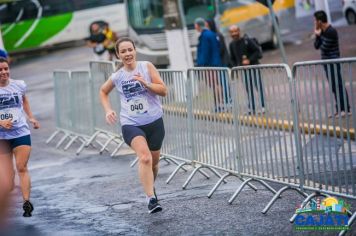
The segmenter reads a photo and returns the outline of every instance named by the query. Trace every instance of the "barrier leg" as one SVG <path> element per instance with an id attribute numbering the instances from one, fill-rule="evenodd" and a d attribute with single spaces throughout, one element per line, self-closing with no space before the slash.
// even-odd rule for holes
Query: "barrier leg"
<path id="1" fill-rule="evenodd" d="M 278 193 L 277 192 L 277 191 L 264 181 L 263 180 L 255 179 L 255 181 L 259 182 L 261 184 L 274 194 Z"/>
<path id="2" fill-rule="evenodd" d="M 45 143 L 47 144 L 51 142 L 54 137 L 61 132 L 60 130 L 56 130 L 46 141 Z"/>
<path id="3" fill-rule="evenodd" d="M 256 188 L 253 184 L 249 183 L 247 185 L 253 189 L 255 191 L 257 191 L 257 186 Z M 243 182 L 246 180 L 240 176 L 237 177 Z"/>
<path id="4" fill-rule="evenodd" d="M 301 207 L 301 208 L 305 207 L 309 201 L 315 197 L 320 196 L 329 197 L 329 195 L 323 193 L 317 192 L 311 194 L 302 202 Z M 297 215 L 296 213 L 290 218 L 289 222 L 290 220 L 290 223 L 293 223 Z"/>
<path id="5" fill-rule="evenodd" d="M 64 148 L 65 151 L 68 150 L 69 147 L 75 142 L 78 137 L 76 134 L 75 136 L 73 136 L 66 146 Z"/>
<path id="6" fill-rule="evenodd" d="M 356 212 L 354 212 L 352 216 L 349 218 L 348 225 L 351 230 L 351 225 L 353 224 L 356 219 Z M 347 230 L 344 230 L 340 232 L 339 235 L 340 236 L 342 236 L 346 234 Z"/>
<path id="7" fill-rule="evenodd" d="M 185 165 L 187 165 L 189 164 L 184 162 L 180 164 L 179 164 L 169 177 L 166 181 L 166 184 L 170 184 L 169 183 L 177 173 L 179 170 L 180 169 Z"/>
<path id="8" fill-rule="evenodd" d="M 61 145 L 70 135 L 69 133 L 65 133 L 65 134 L 58 143 L 57 142 L 56 148 L 59 148 Z"/>
<path id="9" fill-rule="evenodd" d="M 138 158 L 137 156 L 136 159 L 131 163 L 130 167 L 131 167 L 135 166 L 139 159 Z"/>
<path id="10" fill-rule="evenodd" d="M 252 178 L 248 178 L 248 179 L 244 181 L 241 185 L 235 192 L 231 198 L 229 199 L 228 203 L 231 204 L 232 204 L 232 203 L 238 195 L 242 190 L 247 183 L 253 180 Z"/>
<path id="11" fill-rule="evenodd" d="M 221 174 L 214 169 L 210 167 L 206 167 L 211 171 L 219 178 L 223 177 L 222 176 Z M 226 185 L 227 181 L 224 179 L 223 180 L 223 181 Z"/>
<path id="12" fill-rule="evenodd" d="M 111 141 L 115 139 L 114 135 L 113 137 L 112 135 L 105 143 L 102 147 L 99 152 L 100 154 L 101 155 L 106 148 L 110 143 Z"/>
<path id="13" fill-rule="evenodd" d="M 96 138 L 101 132 L 102 131 L 96 131 L 88 140 L 85 145 L 85 147 L 88 147 Z"/>
<path id="14" fill-rule="evenodd" d="M 180 163 L 179 164 L 176 160 L 172 159 L 174 158 L 164 157 L 165 159 L 169 160 L 174 163 L 174 164 L 178 166 Z M 181 169 L 185 171 L 186 172 L 187 172 L 187 168 L 186 170 L 182 165 Z"/>
<path id="15" fill-rule="evenodd" d="M 226 178 L 232 174 L 230 173 L 226 173 L 225 175 L 221 176 L 221 178 L 219 180 L 215 185 L 212 190 L 211 190 L 207 196 L 208 198 L 212 198 L 211 197 L 213 194 L 221 184 L 225 178 Z"/>
<path id="16" fill-rule="evenodd" d="M 196 167 L 188 178 L 184 184 L 183 183 L 182 189 L 186 189 L 186 187 L 192 179 L 194 176 L 198 171 L 208 179 L 211 178 L 203 171 L 199 169 L 203 168 L 203 166 L 198 166 L 200 167 Z"/>
<path id="17" fill-rule="evenodd" d="M 115 155 L 119 150 L 124 143 L 124 141 L 121 141 L 112 153 L 111 156 L 111 157 L 115 156 Z"/>
<path id="18" fill-rule="evenodd" d="M 163 160 L 164 161 L 169 165 L 170 163 L 171 162 L 167 161 L 171 159 L 164 157 L 161 156 L 159 161 Z"/>
<path id="19" fill-rule="evenodd" d="M 288 186 L 284 186 L 286 187 L 283 187 L 277 192 L 266 206 L 262 211 L 263 214 L 266 214 L 268 211 L 277 200 L 283 192 L 290 189 L 295 190 L 300 194 L 305 197 L 308 197 L 308 195 L 297 188 L 295 188 Z"/>

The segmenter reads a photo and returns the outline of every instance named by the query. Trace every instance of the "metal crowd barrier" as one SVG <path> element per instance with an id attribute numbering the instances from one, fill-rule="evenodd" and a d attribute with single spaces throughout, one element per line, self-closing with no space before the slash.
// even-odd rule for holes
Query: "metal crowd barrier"
<path id="1" fill-rule="evenodd" d="M 250 181 L 257 181 L 275 195 L 261 212 L 265 214 L 286 190 L 293 190 L 305 197 L 302 207 L 317 196 L 327 196 L 332 195 L 356 199 L 356 181 L 354 169 L 356 144 L 355 139 L 356 117 L 356 88 L 354 78 L 356 74 L 356 58 L 303 62 L 294 64 L 292 73 L 288 66 L 283 64 L 244 66 L 233 68 L 230 76 L 230 70 L 225 68 L 193 68 L 188 70 L 188 79 L 182 71 L 160 70 L 159 72 L 168 89 L 168 95 L 162 99 L 166 135 L 163 145 L 161 159 L 174 163 L 178 166 L 167 180 L 168 184 L 178 171 L 186 165 L 192 165 L 194 170 L 183 185 L 184 190 L 197 172 L 209 178 L 202 168 L 207 168 L 220 178 L 208 195 L 209 198 L 228 176 L 235 176 L 243 182 L 229 200 L 231 204 L 246 185 L 255 190 L 257 188 Z M 119 146 L 123 143 L 119 127 L 114 131 L 104 123 L 104 113 L 98 100 L 97 92 L 102 84 L 113 71 L 113 64 L 105 62 L 90 62 L 92 81 L 90 106 L 73 112 L 73 106 L 80 106 L 90 92 L 86 86 L 74 99 L 67 88 L 72 84 L 74 89 L 89 80 L 86 72 L 73 72 L 71 79 L 69 71 L 54 71 L 55 85 L 57 130 L 47 142 L 60 132 L 65 133 L 57 147 L 68 137 L 73 138 L 73 134 L 83 133 L 85 141 L 90 133 L 95 132 L 85 144 L 90 144 L 101 132 L 109 137 L 102 150 L 112 141 L 117 142 Z M 93 120 L 84 121 L 80 113 L 91 108 L 93 112 Z M 276 192 L 266 181 L 282 184 L 282 188 Z M 119 98 L 111 97 L 112 104 L 119 109 Z M 349 226 L 354 222 L 356 215 L 348 212 L 351 216 Z M 92 124 L 95 130 L 83 130 Z M 296 214 L 289 221 L 294 222 Z M 314 192 L 308 195 L 305 190 Z M 223 176 L 218 171 L 226 172 Z"/>
<path id="2" fill-rule="evenodd" d="M 56 130 L 46 141 L 47 144 L 51 142 L 58 134 L 62 133 L 64 134 L 55 147 L 57 148 L 68 138 L 71 136 L 72 122 L 72 118 L 73 116 L 71 108 L 71 100 L 70 102 L 71 94 L 69 88 L 70 88 L 71 76 L 71 72 L 66 70 L 55 70 L 53 74 L 54 82 L 55 109 L 56 123 Z"/>
<path id="3" fill-rule="evenodd" d="M 99 98 L 99 92 L 100 88 L 105 81 L 109 78 L 114 71 L 114 65 L 112 62 L 96 61 L 90 61 L 90 69 L 92 78 L 92 92 L 93 96 L 92 100 L 92 107 L 94 111 L 94 124 L 95 132 L 86 143 L 86 147 L 90 145 L 98 136 L 102 135 L 106 136 L 106 140 L 103 146 L 100 151 L 101 154 L 106 149 L 109 144 L 113 142 L 118 145 L 112 153 L 111 156 L 115 155 L 119 149 L 124 143 L 121 133 L 121 126 L 119 122 L 114 126 L 111 126 L 106 123 L 105 118 L 105 113 L 101 105 Z M 112 91 L 110 95 L 110 100 L 112 107 L 117 113 L 119 116 L 120 106 L 120 100 L 117 92 L 115 88 L 113 89 L 116 91 Z"/>
<path id="4" fill-rule="evenodd" d="M 63 70 L 58 70 L 54 71 L 55 108 L 56 110 L 56 130 L 48 139 L 46 143 L 50 142 L 60 133 L 64 134 L 55 147 L 59 148 L 68 138 L 70 140 L 64 148 L 66 151 L 76 140 L 82 143 L 75 154 L 79 154 L 84 148 L 90 145 L 94 146 L 94 143 L 99 144 L 101 153 L 106 150 L 108 145 L 113 142 L 117 144 L 116 148 L 111 155 L 115 155 L 124 142 L 121 135 L 121 127 L 119 122 L 114 126 L 110 126 L 106 124 L 104 111 L 100 103 L 99 96 L 99 91 L 101 86 L 111 75 L 114 71 L 113 62 L 90 62 L 91 72 L 83 71 L 76 71 L 72 72 Z M 114 110 L 119 114 L 120 106 L 120 101 L 116 90 L 110 94 L 110 99 Z M 105 138 L 105 142 L 103 145 L 100 141 L 98 137 Z"/>
<path id="5" fill-rule="evenodd" d="M 293 76 L 295 81 L 297 96 L 300 122 L 302 162 L 303 174 L 301 181 L 303 181 L 303 189 L 315 191 L 302 202 L 302 207 L 319 195 L 327 196 L 332 195 L 354 199 L 356 199 L 356 176 L 355 172 L 356 162 L 355 156 L 356 144 L 355 139 L 356 117 L 356 79 L 356 58 L 344 58 L 342 59 L 317 61 L 299 62 L 294 64 L 293 69 Z M 355 212 L 349 221 L 349 227 L 355 221 L 356 214 Z M 296 216 L 295 214 L 291 219 L 292 223 Z"/>

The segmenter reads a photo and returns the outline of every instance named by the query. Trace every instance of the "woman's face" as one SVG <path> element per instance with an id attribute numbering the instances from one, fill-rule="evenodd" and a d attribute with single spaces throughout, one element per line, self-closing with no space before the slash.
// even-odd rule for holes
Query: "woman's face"
<path id="1" fill-rule="evenodd" d="M 118 48 L 118 54 L 119 57 L 122 61 L 124 65 L 129 65 L 136 62 L 136 52 L 134 47 L 132 43 L 128 41 L 123 41 L 125 42 L 121 42 Z"/>
<path id="2" fill-rule="evenodd" d="M 0 62 L 0 84 L 7 84 L 7 83 L 9 79 L 10 71 L 8 63 L 4 62 Z"/>

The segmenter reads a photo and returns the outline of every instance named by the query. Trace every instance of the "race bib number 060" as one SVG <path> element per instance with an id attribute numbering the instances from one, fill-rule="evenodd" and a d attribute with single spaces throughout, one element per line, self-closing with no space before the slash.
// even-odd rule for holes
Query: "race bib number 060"
<path id="1" fill-rule="evenodd" d="M 128 102 L 129 108 L 129 112 L 128 112 L 130 116 L 138 116 L 148 112 L 148 103 L 146 99 L 144 98 L 138 98 L 140 99 L 135 99 L 131 100 Z"/>

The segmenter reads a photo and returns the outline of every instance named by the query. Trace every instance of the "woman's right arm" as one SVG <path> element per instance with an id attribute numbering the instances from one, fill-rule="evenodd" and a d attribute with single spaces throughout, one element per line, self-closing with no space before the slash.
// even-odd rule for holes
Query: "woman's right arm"
<path id="1" fill-rule="evenodd" d="M 114 124 L 117 120 L 117 116 L 115 111 L 112 108 L 109 99 L 109 95 L 112 90 L 114 87 L 113 80 L 112 82 L 111 76 L 101 87 L 99 92 L 100 100 L 105 112 L 106 121 L 110 124 Z"/>

